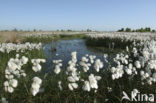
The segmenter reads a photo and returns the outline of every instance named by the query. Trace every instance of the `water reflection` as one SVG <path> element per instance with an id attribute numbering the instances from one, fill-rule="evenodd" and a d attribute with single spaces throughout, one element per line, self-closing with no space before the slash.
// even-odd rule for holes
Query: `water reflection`
<path id="1" fill-rule="evenodd" d="M 87 54 L 91 55 L 95 55 L 103 61 L 104 61 L 103 55 L 107 52 L 105 52 L 104 49 L 102 51 L 97 49 L 98 48 L 88 47 L 85 45 L 85 40 L 81 39 L 74 39 L 72 40 L 66 40 L 58 41 L 50 43 L 44 45 L 44 54 L 47 59 L 46 66 L 47 68 L 51 68 L 53 67 L 52 62 L 54 60 L 58 59 L 62 59 L 63 61 L 63 66 L 67 66 L 68 61 L 71 59 L 71 52 L 76 51 L 77 51 L 77 56 L 78 62 L 81 58 L 81 57 L 86 55 Z"/>

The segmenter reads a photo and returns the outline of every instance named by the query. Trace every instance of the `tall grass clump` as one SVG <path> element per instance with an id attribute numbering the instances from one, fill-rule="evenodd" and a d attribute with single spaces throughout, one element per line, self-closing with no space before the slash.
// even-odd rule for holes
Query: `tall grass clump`
<path id="1" fill-rule="evenodd" d="M 132 32 L 134 33 L 124 32 L 103 32 L 101 33 L 94 33 L 86 34 L 86 44 L 89 46 L 97 46 L 101 47 L 114 48 L 118 48 L 125 49 L 126 46 L 128 46 L 132 45 L 133 41 L 138 42 L 145 41 L 149 40 L 154 39 L 156 38 L 156 35 L 152 33 L 140 33 Z"/>
<path id="2" fill-rule="evenodd" d="M 107 37 L 103 38 L 99 38 L 95 39 L 97 38 L 92 38 L 86 37 L 86 45 L 89 46 L 100 47 L 104 47 L 112 49 L 117 49 L 118 48 L 123 49 L 127 48 L 125 47 L 128 46 L 132 45 L 133 41 L 129 41 L 131 40 L 127 41 L 122 40 L 119 38 L 111 38 Z"/>

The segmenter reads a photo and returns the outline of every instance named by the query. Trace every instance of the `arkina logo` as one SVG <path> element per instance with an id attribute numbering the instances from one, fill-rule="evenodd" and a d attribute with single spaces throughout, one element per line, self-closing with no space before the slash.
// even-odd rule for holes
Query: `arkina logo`
<path id="1" fill-rule="evenodd" d="M 130 101 L 134 101 L 138 102 L 136 101 L 141 102 L 149 102 L 154 103 L 154 94 L 141 94 L 137 89 L 133 89 L 135 90 L 131 91 L 131 96 L 129 97 L 125 91 L 123 91 L 123 95 L 122 100 L 125 100 L 123 99 Z"/>

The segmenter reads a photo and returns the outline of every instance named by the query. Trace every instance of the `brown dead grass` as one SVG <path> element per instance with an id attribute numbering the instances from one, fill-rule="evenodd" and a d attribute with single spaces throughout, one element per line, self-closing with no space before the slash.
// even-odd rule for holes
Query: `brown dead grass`
<path id="1" fill-rule="evenodd" d="M 0 42 L 3 43 L 1 42 L 10 43 L 8 42 L 15 43 L 20 43 L 22 39 L 22 36 L 21 35 L 27 32 L 22 32 L 8 31 L 1 31 L 0 34 Z"/>

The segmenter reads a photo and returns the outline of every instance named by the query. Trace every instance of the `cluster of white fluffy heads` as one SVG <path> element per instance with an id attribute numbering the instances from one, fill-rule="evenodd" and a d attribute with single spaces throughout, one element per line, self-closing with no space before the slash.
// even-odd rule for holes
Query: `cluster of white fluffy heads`
<path id="1" fill-rule="evenodd" d="M 80 78 L 80 73 L 82 72 L 78 71 L 77 66 L 80 66 L 85 73 L 89 70 L 91 66 L 95 68 L 93 69 L 97 72 L 99 72 L 103 67 L 103 63 L 100 59 L 96 59 L 96 56 L 92 55 L 87 55 L 83 56 L 78 64 L 77 63 L 77 52 L 72 52 L 71 55 L 71 59 L 68 63 L 68 68 L 67 66 L 66 74 L 68 75 L 67 80 L 69 82 L 68 84 L 68 88 L 71 90 L 77 89 L 78 88 L 78 84 L 77 82 L 81 79 L 81 80 L 83 83 L 84 84 L 82 88 L 84 91 L 88 91 L 88 92 L 92 89 L 93 89 L 97 90 L 98 88 L 98 81 L 102 78 L 99 76 L 94 76 L 94 74 L 90 74 L 88 77 L 88 80 L 85 80 L 82 78 Z M 55 60 L 52 62 L 56 65 L 54 71 L 57 74 L 61 73 L 60 72 L 60 68 L 62 65 L 62 60 Z M 61 91 L 63 89 L 61 85 L 61 81 L 59 81 L 58 83 L 58 87 L 60 88 Z M 104 57 L 106 57 L 105 55 Z"/>
<path id="2" fill-rule="evenodd" d="M 45 63 L 47 61 L 44 59 L 32 59 L 31 61 L 33 65 L 32 68 L 33 71 L 36 72 L 41 71 L 42 67 L 40 64 L 41 63 Z"/>
<path id="3" fill-rule="evenodd" d="M 4 83 L 4 88 L 6 92 L 13 93 L 15 88 L 18 86 L 18 80 L 15 78 L 20 78 L 21 76 L 25 77 L 26 75 L 25 71 L 21 69 L 23 65 L 27 64 L 28 60 L 28 58 L 24 56 L 23 55 L 20 59 L 19 57 L 19 53 L 18 55 L 17 53 L 16 58 L 11 58 L 8 62 L 7 66 L 5 70 L 5 75 L 6 81 Z M 36 77 L 35 78 L 34 76 L 33 81 L 31 88 L 31 91 L 34 96 L 39 92 L 40 84 L 41 86 L 42 80 L 40 78 Z M 36 72 L 40 71 L 42 67 L 41 67 L 40 63 L 43 62 L 41 63 L 45 63 L 45 59 L 32 59 L 31 61 L 33 64 L 32 70 L 35 72 Z"/>
<path id="4" fill-rule="evenodd" d="M 101 71 L 99 70 L 103 68 L 103 63 L 100 59 L 96 59 L 94 64 L 94 68 L 97 72 Z"/>
<path id="5" fill-rule="evenodd" d="M 147 42 L 142 42 L 139 47 L 140 48 L 135 47 L 134 46 L 132 51 L 129 51 L 130 53 L 126 55 L 122 54 L 117 54 L 116 58 L 114 59 L 117 64 L 117 66 L 116 67 L 112 67 L 111 70 L 112 75 L 112 79 L 118 79 L 122 77 L 124 73 L 125 73 L 130 76 L 138 75 L 142 81 L 142 84 L 147 83 L 150 85 L 152 85 L 153 81 L 155 84 L 156 80 L 156 42 L 154 41 L 145 41 Z M 130 54 L 130 58 L 129 56 Z M 135 57 L 135 61 L 134 59 Z"/>
<path id="6" fill-rule="evenodd" d="M 79 66 L 82 66 L 84 72 L 87 72 L 89 69 L 91 65 L 92 64 L 88 63 L 89 59 L 86 57 L 82 57 L 82 58 L 79 64 L 81 65 Z M 94 61 L 95 60 L 91 61 L 94 62 Z"/>
<path id="7" fill-rule="evenodd" d="M 138 69 L 142 68 L 141 67 L 141 66 L 140 62 L 136 60 L 137 61 L 133 61 L 132 58 L 129 58 L 129 55 L 125 54 L 127 55 L 125 55 L 121 53 L 119 55 L 118 53 L 114 59 L 115 63 L 116 61 L 117 66 L 115 68 L 114 66 L 110 68 L 112 69 L 110 70 L 112 74 L 112 79 L 115 80 L 113 79 L 118 79 L 124 76 L 122 75 L 125 73 L 130 76 L 133 76 L 138 74 L 137 68 Z"/>
<path id="8" fill-rule="evenodd" d="M 20 44 L 6 43 L 4 43 L 0 44 L 0 52 L 6 53 L 10 53 L 12 51 L 21 52 L 25 52 L 26 50 L 30 50 L 37 49 L 38 50 L 42 48 L 42 44 L 41 43 L 35 44 L 37 43 L 32 43 L 26 42 L 28 43 Z"/>
<path id="9" fill-rule="evenodd" d="M 87 72 L 88 71 L 92 64 L 94 64 L 94 68 L 98 73 L 102 67 L 103 69 L 103 63 L 100 59 L 96 59 L 95 61 L 96 56 L 92 55 L 88 56 L 89 55 L 82 57 L 82 58 L 79 64 L 81 65 L 79 66 L 82 66 L 84 72 Z"/>
<path id="10" fill-rule="evenodd" d="M 127 65 L 128 63 L 128 56 L 121 53 L 122 54 L 117 54 L 115 58 L 114 59 L 114 60 L 117 65 L 116 67 L 111 67 L 112 79 L 115 80 L 113 79 L 118 79 L 122 77 L 124 73 L 124 64 Z"/>
<path id="11" fill-rule="evenodd" d="M 151 40 L 151 38 L 156 38 L 156 34 L 154 33 L 155 34 L 151 33 L 137 33 L 133 32 L 135 33 L 121 32 L 123 33 L 119 32 L 104 32 L 100 33 L 93 33 L 87 34 L 85 35 L 89 38 L 98 39 L 107 38 L 114 39 L 118 38 L 122 40 L 123 41 L 133 41 L 137 40 L 138 41 L 142 41 Z"/>
<path id="12" fill-rule="evenodd" d="M 101 71 L 99 70 L 103 68 L 103 63 L 100 59 L 96 59 L 96 56 L 92 55 L 86 55 L 84 58 L 83 56 L 80 62 L 80 66 L 82 66 L 84 72 L 90 71 L 89 70 L 92 65 L 93 63 L 94 65 L 93 66 L 96 72 L 97 72 Z M 99 76 L 94 76 L 94 74 L 90 74 L 88 77 L 88 80 L 83 80 L 82 78 L 83 83 L 84 81 L 82 88 L 84 91 L 88 91 L 88 92 L 92 89 L 93 89 L 97 90 L 98 88 L 98 81 L 102 78 Z"/>
<path id="13" fill-rule="evenodd" d="M 92 89 L 93 89 L 97 90 L 98 88 L 98 81 L 102 78 L 99 76 L 94 76 L 94 74 L 90 74 L 88 77 L 88 81 L 84 81 L 84 84 L 82 88 L 84 91 L 88 91 L 88 92 Z"/>
<path id="14" fill-rule="evenodd" d="M 75 82 L 79 81 L 80 77 L 79 76 L 79 72 L 78 74 L 76 66 L 77 58 L 77 52 L 72 52 L 71 55 L 71 59 L 68 63 L 68 65 L 66 73 L 68 75 L 67 79 L 69 83 L 68 86 L 70 90 L 74 90 L 74 89 L 78 88 L 78 84 Z"/>
<path id="15" fill-rule="evenodd" d="M 16 58 L 11 58 L 8 62 L 7 66 L 5 70 L 5 78 L 7 79 L 4 83 L 4 87 L 6 92 L 12 93 L 14 92 L 14 88 L 16 88 L 18 84 L 18 82 L 16 78 L 21 78 L 19 77 L 24 76 L 25 78 L 26 74 L 25 71 L 20 68 L 25 64 L 27 64 L 28 60 L 28 58 L 24 56 L 21 56 L 23 57 L 19 59 L 19 55 L 17 53 Z"/>
<path id="16" fill-rule="evenodd" d="M 41 83 L 42 85 L 42 81 L 39 77 L 35 77 L 34 76 L 33 81 L 31 85 L 31 92 L 33 96 L 37 96 L 35 95 L 40 91 Z M 41 71 L 42 67 L 40 63 L 44 63 L 47 61 L 44 59 L 32 59 L 31 61 L 33 65 L 32 68 L 32 69 L 34 72 L 38 72 Z"/>
<path id="17" fill-rule="evenodd" d="M 34 77 L 33 80 L 33 82 L 31 86 L 31 92 L 34 97 L 40 90 L 40 88 L 42 81 L 39 77 Z"/>
<path id="18" fill-rule="evenodd" d="M 140 50 L 141 54 L 141 55 L 138 56 L 139 61 L 138 59 L 138 61 L 140 64 L 141 69 L 140 70 L 141 80 L 143 81 L 143 85 L 146 81 L 149 85 L 153 85 L 151 84 L 156 82 L 156 41 L 152 40 L 153 41 L 147 41 L 144 45 L 143 49 Z"/>
<path id="19" fill-rule="evenodd" d="M 55 64 L 55 67 L 54 72 L 57 74 L 59 74 L 61 70 L 62 64 L 62 60 L 53 60 L 53 64 Z"/>

